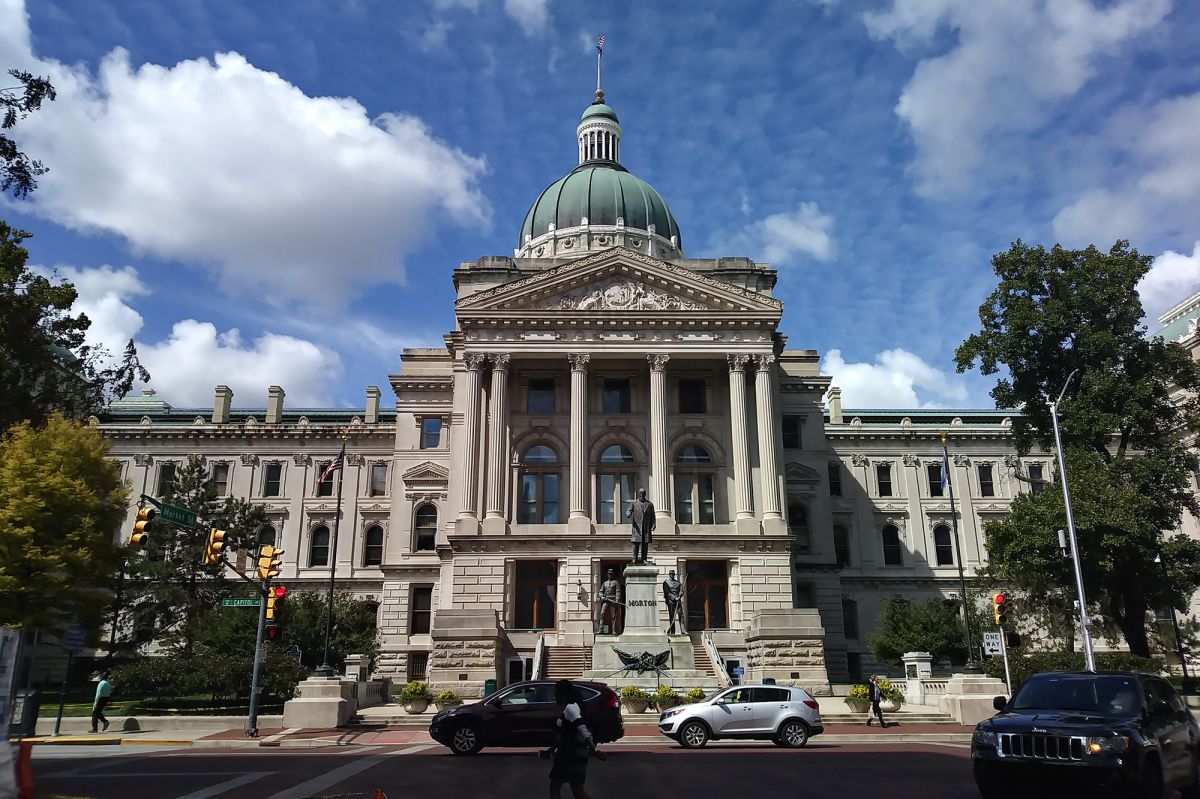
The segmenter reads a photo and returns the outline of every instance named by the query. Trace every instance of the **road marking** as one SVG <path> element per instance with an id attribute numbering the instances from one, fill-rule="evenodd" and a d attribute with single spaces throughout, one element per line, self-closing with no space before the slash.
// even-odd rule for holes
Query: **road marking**
<path id="1" fill-rule="evenodd" d="M 177 797 L 177 799 L 206 799 L 227 792 L 243 785 L 254 781 L 272 772 L 255 772 L 243 774 L 221 783 Z"/>
<path id="2" fill-rule="evenodd" d="M 257 778 L 274 772 L 244 772 L 240 771 L 220 772 L 207 771 L 197 772 L 160 771 L 156 772 L 111 772 L 92 774 L 83 774 L 86 769 L 74 771 L 62 772 L 53 774 L 39 775 L 39 779 L 53 779 L 84 776 L 88 779 L 105 778 L 154 778 L 166 776 L 175 777 L 205 777 L 228 776 L 244 776 L 251 774 Z"/>
<path id="3" fill-rule="evenodd" d="M 336 785 L 353 776 L 376 766 L 389 759 L 391 755 L 380 754 L 366 757 L 289 788 L 283 790 L 271 795 L 268 799 L 308 799 L 319 792 Z"/>

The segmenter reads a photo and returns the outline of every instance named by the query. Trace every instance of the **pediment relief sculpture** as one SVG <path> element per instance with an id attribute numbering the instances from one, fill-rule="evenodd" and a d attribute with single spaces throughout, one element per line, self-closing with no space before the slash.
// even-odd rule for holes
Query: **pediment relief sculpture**
<path id="1" fill-rule="evenodd" d="M 613 311 L 676 310 L 690 311 L 708 310 L 708 306 L 690 299 L 659 291 L 642 283 L 626 279 L 616 278 L 600 283 L 586 286 L 579 290 L 547 299 L 536 305 L 535 310 Z"/>

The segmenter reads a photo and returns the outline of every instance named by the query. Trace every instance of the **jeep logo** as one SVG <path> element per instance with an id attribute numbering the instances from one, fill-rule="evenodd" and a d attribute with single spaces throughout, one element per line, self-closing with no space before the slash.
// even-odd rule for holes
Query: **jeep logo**
<path id="1" fill-rule="evenodd" d="M 1032 731 L 1035 733 L 1045 733 L 1049 731 L 1046 729 L 1038 728 L 1033 726 Z"/>

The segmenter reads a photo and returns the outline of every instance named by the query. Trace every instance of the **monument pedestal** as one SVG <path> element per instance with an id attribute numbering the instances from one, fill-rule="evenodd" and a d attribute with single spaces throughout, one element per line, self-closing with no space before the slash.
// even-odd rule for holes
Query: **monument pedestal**
<path id="1" fill-rule="evenodd" d="M 336 677 L 310 677 L 297 685 L 297 698 L 285 702 L 283 720 L 284 728 L 334 728 L 347 723 L 357 711 L 355 683 Z"/>

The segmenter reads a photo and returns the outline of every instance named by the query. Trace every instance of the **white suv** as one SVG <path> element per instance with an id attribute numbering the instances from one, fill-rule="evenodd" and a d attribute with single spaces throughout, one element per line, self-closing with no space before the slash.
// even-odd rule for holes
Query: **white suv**
<path id="1" fill-rule="evenodd" d="M 727 689 L 707 700 L 670 709 L 660 715 L 659 731 L 688 748 L 701 748 L 710 740 L 729 738 L 773 740 L 777 745 L 785 747 L 804 747 L 811 737 L 823 733 L 818 702 L 802 688 L 771 685 L 739 685 Z"/>

